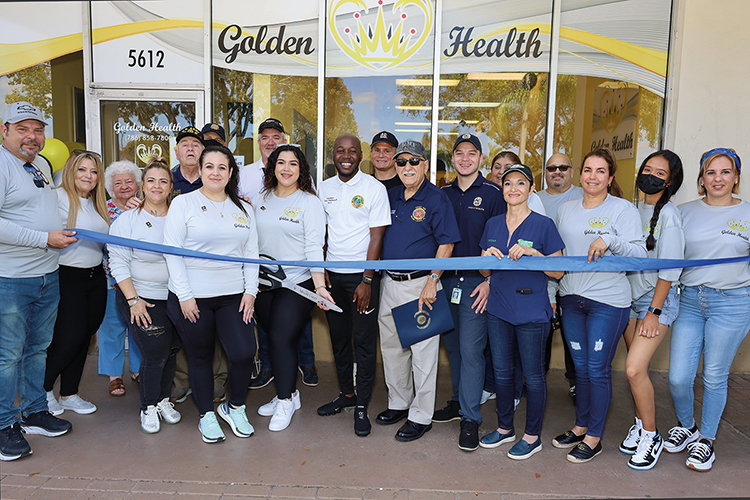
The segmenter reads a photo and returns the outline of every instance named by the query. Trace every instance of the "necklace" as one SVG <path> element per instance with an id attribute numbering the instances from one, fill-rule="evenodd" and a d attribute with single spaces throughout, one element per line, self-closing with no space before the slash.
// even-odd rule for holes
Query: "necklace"
<path id="1" fill-rule="evenodd" d="M 224 218 L 223 211 L 226 201 L 226 197 L 222 203 L 221 208 L 221 210 L 215 205 L 213 201 L 207 198 L 208 200 L 220 214 L 221 218 Z"/>

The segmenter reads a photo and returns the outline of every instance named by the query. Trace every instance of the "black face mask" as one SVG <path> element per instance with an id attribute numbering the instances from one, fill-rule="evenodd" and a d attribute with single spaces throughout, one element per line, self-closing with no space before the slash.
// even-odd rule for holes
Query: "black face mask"
<path id="1" fill-rule="evenodd" d="M 657 193 L 665 189 L 666 185 L 665 181 L 660 178 L 650 174 L 640 174 L 637 179 L 637 185 L 640 190 L 645 194 L 652 195 Z"/>
<path id="2" fill-rule="evenodd" d="M 211 139 L 206 139 L 203 141 L 204 147 L 215 146 L 221 146 L 223 145 L 219 142 L 215 140 Z"/>

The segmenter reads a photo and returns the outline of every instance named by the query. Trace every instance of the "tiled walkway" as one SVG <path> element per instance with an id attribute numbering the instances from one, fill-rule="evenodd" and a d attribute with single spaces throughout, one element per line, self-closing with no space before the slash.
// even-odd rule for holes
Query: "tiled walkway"
<path id="1" fill-rule="evenodd" d="M 257 434 L 249 439 L 238 439 L 230 434 L 224 443 L 209 446 L 201 442 L 197 428 L 197 412 L 191 399 L 176 407 L 184 414 L 181 424 L 163 427 L 159 435 L 145 435 L 138 429 L 138 386 L 126 381 L 128 392 L 124 398 L 112 398 L 106 394 L 106 378 L 96 375 L 96 356 L 89 357 L 81 393 L 100 407 L 96 413 L 86 416 L 64 413 L 74 423 L 74 431 L 60 438 L 28 437 L 35 454 L 13 462 L 0 462 L 0 498 L 97 499 L 126 499 L 171 500 L 248 498 L 403 499 L 507 499 L 609 497 L 723 497 L 748 495 L 750 468 L 750 375 L 732 375 L 729 386 L 730 396 L 716 444 L 717 460 L 713 471 L 702 475 L 684 467 L 685 455 L 663 455 L 655 470 L 637 473 L 626 466 L 627 457 L 616 449 L 631 423 L 632 406 L 624 374 L 615 373 L 613 400 L 604 440 L 604 453 L 589 464 L 577 465 L 566 462 L 565 451 L 553 448 L 548 441 L 573 423 L 574 412 L 561 371 L 550 372 L 548 402 L 543 435 L 544 450 L 527 461 L 517 462 L 506 459 L 507 447 L 466 453 L 457 449 L 458 422 L 437 425 L 419 441 L 401 444 L 392 438 L 397 428 L 374 425 L 373 433 L 365 439 L 353 436 L 351 412 L 325 418 L 317 416 L 315 409 L 335 396 L 335 373 L 331 364 L 320 365 L 321 383 L 317 388 L 300 387 L 303 406 L 286 432 L 272 433 L 267 430 L 267 419 L 255 415 L 255 409 L 274 395 L 272 386 L 248 394 L 248 414 Z M 651 375 L 656 389 L 658 420 L 663 433 L 675 422 L 665 373 Z M 384 385 L 380 377 L 371 406 L 371 418 L 385 407 Z M 479 432 L 491 432 L 496 421 L 493 401 L 481 408 L 485 421 Z M 438 406 L 449 397 L 450 383 L 447 370 L 440 368 Z M 525 415 L 522 401 L 516 420 L 516 430 L 522 430 Z M 697 384 L 698 399 L 703 389 Z"/>

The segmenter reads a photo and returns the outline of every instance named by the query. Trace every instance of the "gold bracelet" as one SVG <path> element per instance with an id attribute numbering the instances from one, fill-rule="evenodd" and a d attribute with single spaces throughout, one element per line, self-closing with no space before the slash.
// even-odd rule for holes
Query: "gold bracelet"
<path id="1" fill-rule="evenodd" d="M 320 285 L 319 285 L 315 287 L 315 291 L 316 291 L 321 288 L 326 288 L 326 285 L 324 284 Z"/>

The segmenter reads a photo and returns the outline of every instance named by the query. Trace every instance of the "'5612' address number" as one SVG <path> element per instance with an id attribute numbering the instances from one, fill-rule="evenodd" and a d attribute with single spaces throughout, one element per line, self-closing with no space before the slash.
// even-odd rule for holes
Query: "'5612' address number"
<path id="1" fill-rule="evenodd" d="M 128 67 L 135 67 L 137 66 L 143 68 L 147 67 L 152 68 L 164 68 L 163 62 L 165 56 L 164 51 L 160 50 L 155 51 L 149 50 L 144 50 L 130 49 L 128 56 L 129 64 L 128 62 Z"/>

